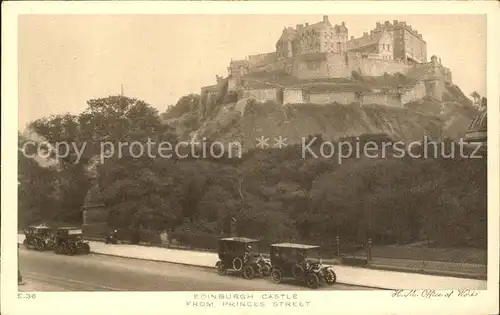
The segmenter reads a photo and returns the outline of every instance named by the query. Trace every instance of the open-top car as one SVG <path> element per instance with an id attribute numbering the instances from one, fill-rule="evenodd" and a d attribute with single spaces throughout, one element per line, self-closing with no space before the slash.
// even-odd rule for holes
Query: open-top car
<path id="1" fill-rule="evenodd" d="M 270 245 L 271 262 L 272 266 L 271 275 L 274 282 L 279 284 L 285 278 L 293 279 L 302 283 L 313 289 L 319 288 L 320 283 L 325 283 L 332 286 L 336 281 L 336 275 L 331 266 L 323 265 L 321 259 L 308 258 L 308 256 L 313 256 L 314 252 L 320 246 L 288 243 L 281 243 Z"/>
<path id="2" fill-rule="evenodd" d="M 232 237 L 228 238 L 221 238 L 218 242 L 218 256 L 220 260 L 216 264 L 219 275 L 225 275 L 229 272 L 234 272 L 242 274 L 245 279 L 251 279 L 258 275 L 266 277 L 270 275 L 271 268 L 271 264 L 268 260 L 264 259 L 262 255 L 259 251 L 258 246 L 260 241 L 254 239 L 238 237 Z"/>
<path id="3" fill-rule="evenodd" d="M 36 225 L 30 226 L 24 230 L 25 238 L 23 242 L 26 248 L 31 249 L 36 249 L 42 251 L 42 250 L 51 249 L 53 245 L 52 237 L 53 229 L 43 223 L 42 225 Z"/>
<path id="4" fill-rule="evenodd" d="M 54 238 L 54 252 L 58 254 L 74 255 L 78 253 L 86 254 L 90 253 L 90 247 L 88 242 L 84 241 L 82 237 L 83 236 L 82 229 L 75 227 L 60 227 L 55 231 Z"/>

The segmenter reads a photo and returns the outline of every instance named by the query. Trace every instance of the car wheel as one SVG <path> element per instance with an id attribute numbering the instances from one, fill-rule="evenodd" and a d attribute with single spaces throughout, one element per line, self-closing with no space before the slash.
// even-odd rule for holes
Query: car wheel
<path id="1" fill-rule="evenodd" d="M 59 253 L 62 254 L 67 254 L 67 248 L 65 243 L 61 243 L 59 247 Z"/>
<path id="2" fill-rule="evenodd" d="M 250 265 L 246 265 L 243 269 L 243 275 L 245 279 L 249 280 L 253 279 L 255 275 L 255 271 L 253 267 Z"/>
<path id="3" fill-rule="evenodd" d="M 28 247 L 28 243 L 27 239 L 24 239 L 23 241 L 23 245 L 26 247 Z"/>
<path id="4" fill-rule="evenodd" d="M 216 267 L 217 265 L 217 271 L 219 275 L 223 276 L 227 274 L 227 272 L 222 262 L 218 261 L 220 262 L 217 262 Z"/>
<path id="5" fill-rule="evenodd" d="M 43 251 L 45 246 L 44 245 L 43 241 L 41 240 L 37 240 L 36 243 L 36 250 L 41 251 Z"/>
<path id="6" fill-rule="evenodd" d="M 69 244 L 67 250 L 67 254 L 71 256 L 76 254 L 76 246 L 73 244 Z"/>
<path id="7" fill-rule="evenodd" d="M 263 265 L 260 269 L 260 273 L 262 274 L 262 276 L 266 277 L 270 276 L 271 272 L 271 265 L 267 264 Z"/>
<path id="8" fill-rule="evenodd" d="M 336 283 L 336 275 L 334 271 L 329 269 L 327 270 L 326 271 L 324 277 L 325 277 L 325 281 L 328 285 L 332 285 Z"/>
<path id="9" fill-rule="evenodd" d="M 282 280 L 282 274 L 280 270 L 276 269 L 273 269 L 271 273 L 272 279 L 274 283 L 279 284 Z"/>
<path id="10" fill-rule="evenodd" d="M 241 258 L 237 257 L 235 259 L 234 257 L 233 264 L 233 269 L 237 271 L 241 271 L 243 267 L 243 262 Z"/>
<path id="11" fill-rule="evenodd" d="M 313 273 L 309 273 L 306 277 L 306 283 L 309 288 L 313 289 L 317 289 L 319 285 L 319 279 L 317 275 Z"/>
<path id="12" fill-rule="evenodd" d="M 90 254 L 90 248 L 89 244 L 85 243 L 83 245 L 84 253 L 86 254 Z"/>

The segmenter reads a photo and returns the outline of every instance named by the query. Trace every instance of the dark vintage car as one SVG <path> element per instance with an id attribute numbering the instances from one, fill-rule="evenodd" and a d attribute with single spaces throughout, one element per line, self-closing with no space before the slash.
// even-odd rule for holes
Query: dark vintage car
<path id="1" fill-rule="evenodd" d="M 58 254 L 73 255 L 81 253 L 86 254 L 90 253 L 90 247 L 88 242 L 84 241 L 82 237 L 83 236 L 82 229 L 75 227 L 62 227 L 57 229 L 54 234 L 54 252 Z"/>
<path id="2" fill-rule="evenodd" d="M 225 275 L 229 272 L 233 272 L 241 274 L 246 279 L 252 279 L 257 275 L 266 277 L 270 275 L 271 265 L 269 261 L 263 258 L 258 249 L 259 240 L 239 237 L 232 237 L 228 238 L 221 238 L 218 242 L 218 255 L 220 260 L 216 264 L 219 275 Z"/>
<path id="3" fill-rule="evenodd" d="M 25 238 L 23 242 L 24 246 L 29 249 L 34 249 L 42 251 L 48 249 L 52 249 L 53 245 L 53 239 L 52 237 L 53 229 L 46 225 L 39 225 L 35 226 L 29 226 L 24 232 Z"/>
<path id="4" fill-rule="evenodd" d="M 271 262 L 272 266 L 271 275 L 274 282 L 279 284 L 285 278 L 293 279 L 313 289 L 317 289 L 322 282 L 332 286 L 336 281 L 336 275 L 331 266 L 323 265 L 321 259 L 308 259 L 308 254 L 320 246 L 288 243 L 282 243 L 280 244 L 274 244 L 270 246 Z"/>

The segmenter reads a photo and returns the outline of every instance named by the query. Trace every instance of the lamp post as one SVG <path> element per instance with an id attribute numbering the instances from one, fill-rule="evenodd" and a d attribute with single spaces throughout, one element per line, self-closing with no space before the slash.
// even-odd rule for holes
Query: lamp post
<path id="1" fill-rule="evenodd" d="M 233 217 L 232 216 L 230 223 L 230 232 L 231 236 L 235 236 L 236 232 L 236 219 Z"/>
<path id="2" fill-rule="evenodd" d="M 339 236 L 336 237 L 337 253 L 337 257 L 340 257 L 340 241 Z"/>
<path id="3" fill-rule="evenodd" d="M 370 261 L 371 261 L 371 253 L 372 239 L 370 238 L 368 239 L 367 252 L 367 260 Z"/>

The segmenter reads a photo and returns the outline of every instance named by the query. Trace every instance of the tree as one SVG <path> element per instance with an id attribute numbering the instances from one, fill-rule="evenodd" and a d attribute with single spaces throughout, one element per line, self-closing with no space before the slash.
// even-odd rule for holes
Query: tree
<path id="1" fill-rule="evenodd" d="M 166 139 L 175 143 L 176 138 L 171 136 L 171 128 L 161 123 L 157 110 L 145 102 L 132 98 L 121 96 L 110 96 L 108 97 L 89 100 L 87 109 L 79 115 L 56 115 L 34 121 L 29 126 L 29 130 L 35 133 L 52 145 L 52 147 L 69 150 L 69 154 L 61 154 L 65 152 L 52 152 L 51 158 L 57 160 L 60 170 L 57 174 L 56 179 L 61 192 L 61 207 L 66 213 L 65 217 L 74 221 L 81 220 L 81 208 L 91 183 L 85 174 L 90 160 L 101 155 L 105 143 L 111 144 L 118 149 L 118 142 L 125 142 L 136 141 L 145 142 L 150 138 L 154 141 Z M 159 207 L 164 206 L 163 202 L 158 200 L 149 202 Z M 121 176 L 127 177 L 125 173 L 116 172 Z M 144 158 L 138 163 L 144 163 Z M 60 146 L 66 142 L 67 146 Z M 120 182 L 113 184 L 120 186 Z M 120 165 L 115 165 L 119 169 Z"/>
<path id="2" fill-rule="evenodd" d="M 180 98 L 175 105 L 169 106 L 165 112 L 160 116 L 164 120 L 175 118 L 177 118 L 187 113 L 196 113 L 199 109 L 201 98 L 202 97 L 198 94 L 191 93 Z"/>
<path id="3" fill-rule="evenodd" d="M 473 99 L 473 104 L 477 107 L 479 107 L 480 106 L 481 96 L 475 91 L 470 94 L 470 95 Z"/>
<path id="4" fill-rule="evenodd" d="M 25 152 L 22 151 L 23 144 L 28 140 L 25 136 L 18 134 L 18 144 L 19 148 L 18 153 L 18 227 L 25 227 L 31 224 L 35 224 L 43 222 L 49 222 L 55 219 L 60 213 L 60 209 L 59 196 L 56 184 L 57 171 L 53 165 L 46 167 L 42 167 L 35 158 L 28 157 L 35 153 L 31 146 L 27 146 Z"/>
<path id="5" fill-rule="evenodd" d="M 481 110 L 486 110 L 487 108 L 487 99 L 486 97 L 482 97 L 481 100 Z"/>

